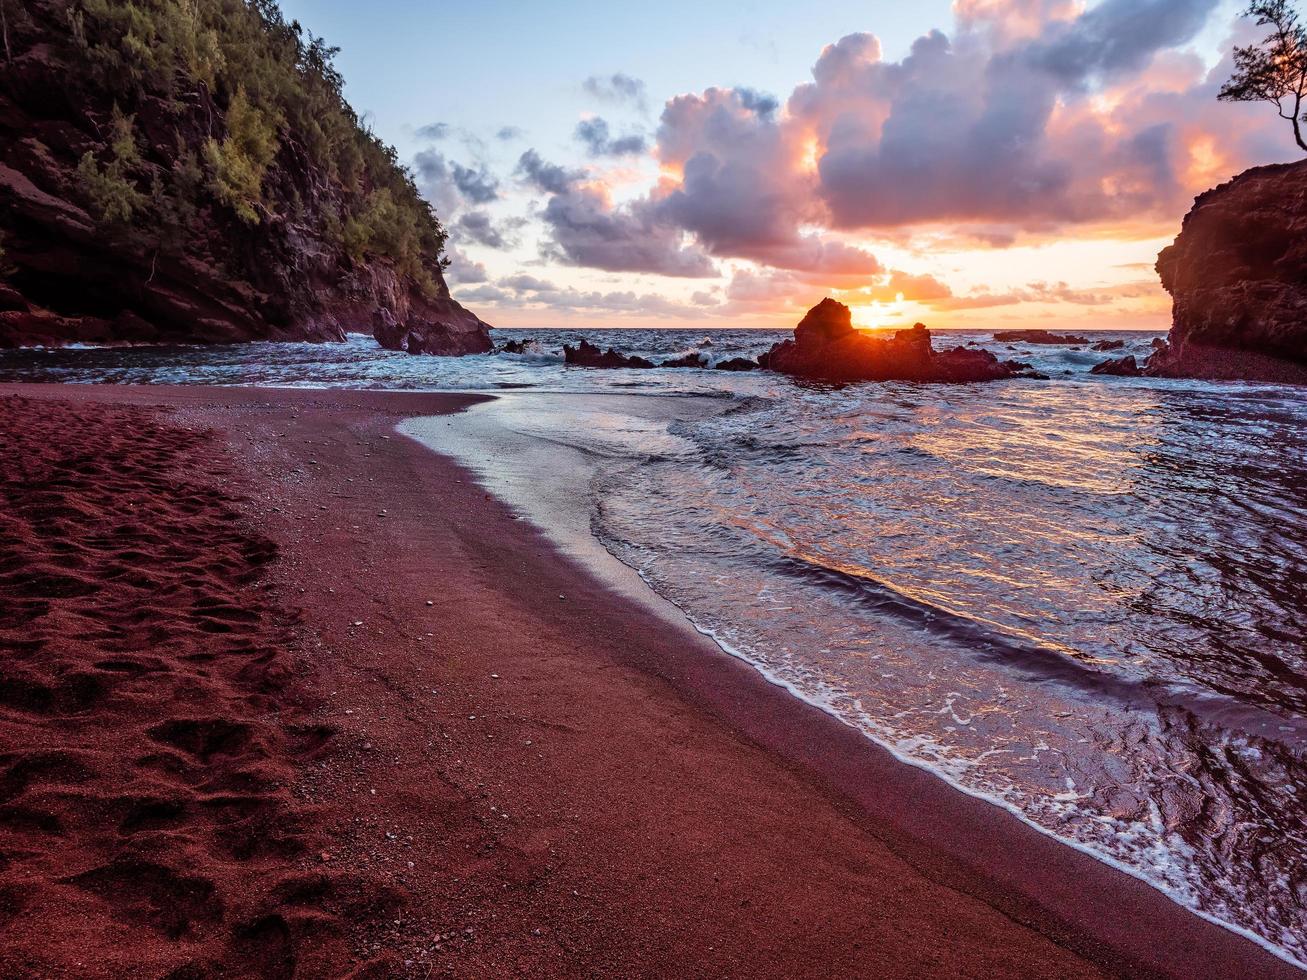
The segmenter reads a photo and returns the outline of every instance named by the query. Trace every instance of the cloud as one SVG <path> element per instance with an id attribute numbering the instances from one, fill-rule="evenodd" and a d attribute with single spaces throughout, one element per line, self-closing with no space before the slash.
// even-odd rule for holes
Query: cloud
<path id="1" fill-rule="evenodd" d="M 605 76 L 590 76 L 583 81 L 582 87 L 587 93 L 605 102 L 612 103 L 629 103 L 643 111 L 647 108 L 646 84 L 641 80 L 620 72 Z"/>
<path id="2" fill-rule="evenodd" d="M 462 239 L 496 249 L 502 249 L 508 247 L 510 243 L 499 227 L 497 227 L 487 212 L 479 210 L 463 212 L 453 226 L 453 232 Z"/>
<path id="3" fill-rule="evenodd" d="M 573 184 L 583 176 L 579 171 L 569 170 L 558 165 L 545 162 L 535 149 L 529 149 L 521 155 L 515 172 L 534 188 L 545 193 L 554 194 L 566 193 Z"/>
<path id="4" fill-rule="evenodd" d="M 487 282 L 488 277 L 484 264 L 473 261 L 453 243 L 446 243 L 445 253 L 450 262 L 444 277 L 450 282 L 457 284 L 474 284 Z"/>
<path id="5" fill-rule="evenodd" d="M 1030 44 L 1021 54 L 1044 71 L 1066 83 L 1081 84 L 1092 76 L 1136 72 L 1146 67 L 1157 52 L 1188 42 L 1202 29 L 1219 0 L 1107 0 L 1070 21 L 1049 29 L 1044 37 Z"/>
<path id="6" fill-rule="evenodd" d="M 466 200 L 475 204 L 483 204 L 497 199 L 499 182 L 488 171 L 484 164 L 478 165 L 475 169 L 453 162 L 450 166 L 450 173 L 453 183 Z"/>
<path id="7" fill-rule="evenodd" d="M 959 4 L 959 30 L 953 39 L 937 30 L 920 37 L 900 62 L 886 62 L 872 35 L 851 35 L 826 48 L 813 68 L 813 81 L 797 87 L 787 103 L 786 136 L 810 146 L 826 223 L 843 229 L 889 229 L 927 223 L 986 225 L 1002 239 L 1000 226 L 1048 234 L 1065 225 L 1117 222 L 1171 224 L 1196 191 L 1264 157 L 1265 122 L 1215 102 L 1215 90 L 1229 69 L 1228 61 L 1205 74 L 1201 62 L 1175 50 L 1204 28 L 1216 0 L 1111 0 L 1072 16 L 1067 4 L 974 0 Z"/>
<path id="8" fill-rule="evenodd" d="M 547 309 L 572 314 L 599 314 L 603 315 L 696 318 L 704 315 L 703 305 L 693 301 L 687 304 L 653 293 L 638 293 L 632 290 L 605 291 L 560 287 L 551 282 L 528 275 L 515 275 L 473 289 L 459 290 L 459 300 L 517 308 Z"/>
<path id="9" fill-rule="evenodd" d="M 664 216 L 693 235 L 712 255 L 748 259 L 770 266 L 838 276 L 870 276 L 881 270 L 878 261 L 866 250 L 800 232 L 801 227 L 822 217 L 812 181 L 796 171 L 798 149 L 772 114 L 775 106 L 749 90 L 713 88 L 700 95 L 681 95 L 667 102 L 658 129 L 658 155 L 665 167 L 681 169 L 680 184 L 662 190 L 653 206 Z"/>
<path id="10" fill-rule="evenodd" d="M 582 120 L 577 126 L 573 137 L 585 145 L 590 156 L 595 157 L 616 157 L 644 153 L 647 148 L 646 138 L 640 135 L 629 135 L 615 139 L 611 138 L 609 124 L 602 117 L 595 117 L 590 119 Z"/>
<path id="11" fill-rule="evenodd" d="M 570 264 L 614 271 L 651 273 L 679 277 L 705 277 L 715 275 L 716 270 L 710 258 L 701 248 L 685 244 L 683 230 L 664 220 L 655 207 L 641 201 L 623 208 L 614 208 L 604 193 L 596 187 L 567 184 L 562 191 L 551 196 L 542 214 L 551 236 L 543 248 L 544 255 Z"/>
<path id="12" fill-rule="evenodd" d="M 442 122 L 434 122 L 418 127 L 415 131 L 415 135 L 420 139 L 434 141 L 439 141 L 448 137 L 451 133 L 451 128 L 449 124 Z"/>
<path id="13" fill-rule="evenodd" d="M 510 125 L 502 127 L 496 131 L 495 135 L 497 139 L 506 142 L 515 140 L 524 136 L 524 131 L 519 127 Z"/>

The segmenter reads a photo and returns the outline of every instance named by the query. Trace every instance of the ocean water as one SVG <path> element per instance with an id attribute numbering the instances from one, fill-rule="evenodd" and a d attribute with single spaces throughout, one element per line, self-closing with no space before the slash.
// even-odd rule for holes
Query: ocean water
<path id="1" fill-rule="evenodd" d="M 1095 377 L 1087 369 L 1107 356 L 1146 355 L 1153 335 L 1093 333 L 1128 342 L 1123 352 L 997 344 L 986 334 L 936 334 L 936 346 L 972 342 L 1031 363 L 1051 378 L 959 387 L 892 383 L 834 386 L 707 370 L 599 371 L 563 367 L 560 343 L 579 336 L 657 359 L 698 349 L 717 359 L 759 352 L 786 334 L 754 331 L 497 331 L 497 339 L 538 338 L 530 353 L 447 359 L 395 355 L 358 336 L 345 344 L 0 352 L 0 379 L 487 390 L 522 408 L 504 416 L 527 438 L 564 446 L 588 459 L 590 527 L 604 547 L 729 651 L 912 762 L 1159 887 L 1178 901 L 1300 962 L 1307 959 L 1307 388 Z M 652 412 L 610 394 L 661 396 Z"/>

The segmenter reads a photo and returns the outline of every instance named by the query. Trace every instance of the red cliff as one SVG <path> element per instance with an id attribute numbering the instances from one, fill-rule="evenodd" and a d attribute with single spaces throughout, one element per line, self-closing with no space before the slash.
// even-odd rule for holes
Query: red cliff
<path id="1" fill-rule="evenodd" d="M 1160 252 L 1156 268 L 1174 303 L 1169 343 L 1148 359 L 1147 373 L 1160 376 L 1258 380 L 1282 383 L 1307 383 L 1307 161 L 1251 169 L 1198 197 L 1174 243 Z"/>

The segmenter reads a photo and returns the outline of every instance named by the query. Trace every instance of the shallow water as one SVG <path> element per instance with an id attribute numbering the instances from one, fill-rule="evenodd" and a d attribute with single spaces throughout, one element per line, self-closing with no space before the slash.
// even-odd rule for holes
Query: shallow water
<path id="1" fill-rule="evenodd" d="M 1108 355 L 1059 347 L 1005 349 L 979 334 L 937 338 L 937 345 L 974 341 L 1032 363 L 1054 379 L 974 386 L 797 384 L 776 376 L 703 371 L 601 372 L 563 368 L 557 354 L 563 333 L 535 332 L 544 341 L 534 354 L 444 360 L 382 353 L 361 337 L 343 345 L 0 353 L 0 378 L 713 395 L 720 411 L 639 410 L 627 399 L 584 416 L 524 395 L 501 422 L 590 459 L 592 527 L 604 546 L 724 646 L 907 758 L 1148 879 L 1184 903 L 1303 959 L 1307 945 L 1307 391 L 1284 387 L 1090 377 L 1087 368 Z M 719 358 L 757 352 L 782 335 L 737 331 L 588 331 L 585 335 L 635 353 L 665 357 L 699 347 Z M 1126 353 L 1145 354 L 1151 336 L 1097 333 L 1130 341 Z"/>

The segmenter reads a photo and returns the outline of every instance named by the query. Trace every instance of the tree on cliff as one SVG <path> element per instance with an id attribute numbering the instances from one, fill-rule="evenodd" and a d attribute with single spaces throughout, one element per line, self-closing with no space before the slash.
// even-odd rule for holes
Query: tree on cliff
<path id="1" fill-rule="evenodd" d="M 1266 101 L 1275 105 L 1280 116 L 1291 122 L 1296 144 L 1307 152 L 1301 125 L 1307 118 L 1302 106 L 1307 93 L 1307 29 L 1301 24 L 1297 11 L 1285 0 L 1254 0 L 1245 11 L 1245 16 L 1255 17 L 1258 26 L 1271 26 L 1272 32 L 1259 44 L 1237 47 L 1233 51 L 1235 72 L 1218 93 L 1221 101 Z"/>

